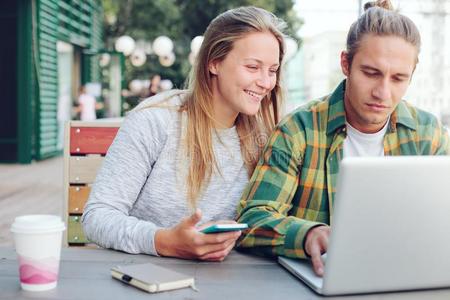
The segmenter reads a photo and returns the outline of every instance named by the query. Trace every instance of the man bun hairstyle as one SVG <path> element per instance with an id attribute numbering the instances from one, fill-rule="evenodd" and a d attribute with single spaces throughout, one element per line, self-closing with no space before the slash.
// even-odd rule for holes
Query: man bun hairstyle
<path id="1" fill-rule="evenodd" d="M 379 0 L 377 1 L 368 2 L 364 5 L 364 9 L 365 11 L 368 9 L 372 7 L 379 7 L 383 8 L 387 10 L 394 10 L 394 8 L 390 0 Z"/>
<path id="2" fill-rule="evenodd" d="M 411 19 L 396 12 L 390 0 L 378 0 L 376 1 L 369 2 L 364 5 L 365 11 L 351 26 L 347 36 L 346 50 L 347 54 L 347 59 L 350 65 L 351 65 L 354 56 L 358 50 L 361 42 L 364 36 L 369 34 L 379 36 L 395 36 L 403 39 L 414 46 L 417 50 L 417 56 L 420 51 L 421 41 L 420 34 L 416 26 Z M 418 61 L 418 56 L 416 59 L 416 64 Z"/>

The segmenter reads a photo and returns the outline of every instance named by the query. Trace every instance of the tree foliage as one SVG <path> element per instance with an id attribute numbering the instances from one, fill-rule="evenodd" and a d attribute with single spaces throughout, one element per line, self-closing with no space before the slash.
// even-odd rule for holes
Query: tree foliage
<path id="1" fill-rule="evenodd" d="M 136 68 L 126 63 L 126 81 L 136 78 L 146 79 L 153 74 L 158 73 L 164 78 L 172 79 L 176 87 L 182 87 L 190 68 L 187 57 L 190 51 L 190 42 L 193 37 L 203 34 L 210 21 L 219 14 L 229 9 L 241 6 L 253 5 L 270 11 L 286 21 L 288 25 L 287 33 L 292 37 L 297 38 L 296 34 L 301 24 L 293 9 L 293 0 L 151 0 L 102 0 L 105 14 L 104 24 L 105 32 L 105 44 L 112 49 L 114 40 L 118 37 L 125 34 L 132 36 L 136 40 L 140 39 L 150 41 L 161 35 L 166 35 L 174 41 L 176 60 L 173 66 L 167 68 L 160 66 L 157 55 L 149 55 L 144 66 Z"/>

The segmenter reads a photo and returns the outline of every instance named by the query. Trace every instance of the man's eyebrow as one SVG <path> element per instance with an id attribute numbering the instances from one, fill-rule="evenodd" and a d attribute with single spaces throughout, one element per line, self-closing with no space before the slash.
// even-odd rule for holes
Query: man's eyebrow
<path id="1" fill-rule="evenodd" d="M 361 65 L 361 69 L 364 70 L 371 71 L 379 73 L 383 73 L 380 70 L 374 67 L 367 65 Z"/>
<path id="2" fill-rule="evenodd" d="M 361 68 L 362 70 L 371 71 L 378 73 L 382 73 L 381 70 L 378 69 L 374 67 L 367 65 L 362 65 Z M 409 74 L 405 73 L 396 73 L 395 76 L 409 78 L 410 76 Z"/>
<path id="3" fill-rule="evenodd" d="M 400 77 L 402 77 L 406 79 L 410 77 L 410 75 L 405 73 L 396 73 L 395 76 Z"/>

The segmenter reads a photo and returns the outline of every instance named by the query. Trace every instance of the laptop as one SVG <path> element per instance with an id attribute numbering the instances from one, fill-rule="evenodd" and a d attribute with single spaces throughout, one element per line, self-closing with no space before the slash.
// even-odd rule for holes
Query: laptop
<path id="1" fill-rule="evenodd" d="M 303 281 L 316 292 L 323 295 L 337 295 L 409 290 L 450 287 L 450 156 L 403 156 L 401 157 L 368 157 L 346 158 L 342 160 L 337 182 L 329 245 L 326 256 L 324 274 L 323 278 L 316 276 L 309 260 L 299 260 L 279 257 L 279 263 Z"/>

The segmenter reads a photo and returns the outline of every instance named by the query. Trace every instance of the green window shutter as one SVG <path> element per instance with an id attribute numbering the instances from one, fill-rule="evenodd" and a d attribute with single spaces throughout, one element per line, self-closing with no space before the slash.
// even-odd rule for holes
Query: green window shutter
<path id="1" fill-rule="evenodd" d="M 36 159 L 42 159 L 56 155 L 58 153 L 57 146 L 57 135 L 58 131 L 57 116 L 58 89 L 57 70 L 57 51 L 56 47 L 58 22 L 58 8 L 57 1 L 53 0 L 39 0 L 37 15 L 38 33 L 38 40 L 37 44 L 38 56 L 38 83 L 39 95 L 36 106 L 37 110 L 37 144 Z"/>
<path id="2" fill-rule="evenodd" d="M 58 39 L 86 49 L 99 50 L 103 48 L 102 35 L 102 23 L 103 13 L 101 2 L 97 0 L 82 1 L 78 0 L 36 0 L 36 13 L 37 35 L 34 43 L 37 61 L 35 65 L 38 74 L 33 79 L 36 90 L 36 100 L 33 104 L 35 108 L 35 135 L 34 148 L 35 158 L 39 160 L 59 154 L 57 147 L 58 137 L 57 109 L 58 105 L 58 77 L 57 70 L 58 56 L 56 46 Z M 100 71 L 97 57 L 90 56 L 83 59 L 82 82 L 100 81 Z"/>

